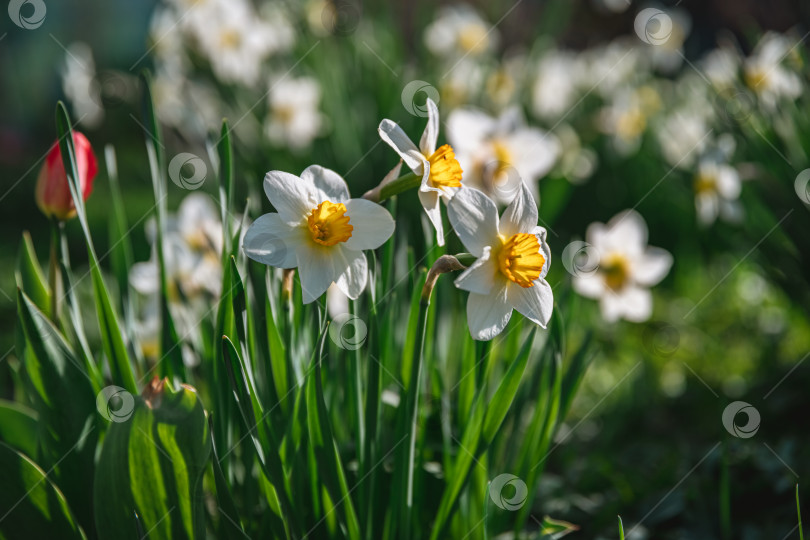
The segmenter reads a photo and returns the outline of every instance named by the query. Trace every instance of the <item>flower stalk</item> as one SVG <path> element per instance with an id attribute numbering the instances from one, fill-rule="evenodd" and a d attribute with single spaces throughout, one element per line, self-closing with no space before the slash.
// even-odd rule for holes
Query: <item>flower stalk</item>
<path id="1" fill-rule="evenodd" d="M 414 173 L 409 173 L 388 182 L 384 181 L 376 187 L 364 194 L 363 198 L 378 203 L 409 190 L 417 188 L 421 185 L 422 177 Z"/>

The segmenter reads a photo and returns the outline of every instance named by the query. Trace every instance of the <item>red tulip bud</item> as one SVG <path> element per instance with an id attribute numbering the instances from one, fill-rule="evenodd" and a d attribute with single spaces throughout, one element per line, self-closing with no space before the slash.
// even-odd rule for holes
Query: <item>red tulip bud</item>
<path id="1" fill-rule="evenodd" d="M 70 192 L 59 145 L 55 143 L 48 155 L 38 177 L 35 194 L 37 205 L 44 214 L 49 217 L 53 216 L 60 220 L 70 219 L 75 216 L 76 210 Z M 82 195 L 84 200 L 88 198 L 92 190 L 93 181 L 98 171 L 98 164 L 89 141 L 82 133 L 73 132 L 76 163 Z"/>

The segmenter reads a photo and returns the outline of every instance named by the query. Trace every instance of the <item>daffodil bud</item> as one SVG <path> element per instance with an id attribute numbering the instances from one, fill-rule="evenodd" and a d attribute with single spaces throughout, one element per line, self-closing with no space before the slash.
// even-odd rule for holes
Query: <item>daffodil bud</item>
<path id="1" fill-rule="evenodd" d="M 55 144 L 49 152 L 38 177 L 35 194 L 37 204 L 41 211 L 48 217 L 54 217 L 63 221 L 75 216 L 76 210 L 72 199 L 59 145 Z M 73 138 L 78 176 L 83 198 L 87 200 L 92 190 L 93 181 L 98 171 L 98 164 L 89 141 L 82 133 L 74 132 Z"/>

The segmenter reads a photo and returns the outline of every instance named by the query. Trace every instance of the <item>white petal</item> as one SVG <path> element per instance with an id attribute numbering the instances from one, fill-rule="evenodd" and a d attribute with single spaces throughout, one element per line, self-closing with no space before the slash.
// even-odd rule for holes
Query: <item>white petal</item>
<path id="1" fill-rule="evenodd" d="M 507 289 L 505 283 L 499 282 L 488 295 L 481 295 L 473 293 L 469 294 L 467 305 L 467 314 L 468 324 L 472 337 L 477 340 L 490 340 L 502 332 L 508 323 L 512 313 L 512 308 L 507 299 Z"/>
<path id="2" fill-rule="evenodd" d="M 593 273 L 575 276 L 572 282 L 573 287 L 576 292 L 581 295 L 588 298 L 599 298 L 606 293 L 606 287 L 603 279 L 595 272 Z"/>
<path id="3" fill-rule="evenodd" d="M 332 170 L 316 165 L 311 165 L 301 173 L 301 178 L 306 181 L 312 182 L 315 186 L 322 191 L 330 202 L 343 202 L 350 199 L 349 189 L 345 181 L 339 174 Z"/>
<path id="4" fill-rule="evenodd" d="M 652 311 L 652 293 L 647 289 L 631 286 L 622 290 L 618 298 L 621 303 L 623 316 L 626 320 L 634 322 L 643 322 L 650 318 Z"/>
<path id="5" fill-rule="evenodd" d="M 469 188 L 460 190 L 453 198 L 448 205 L 448 217 L 453 228 L 466 248 L 471 253 L 477 257 L 481 257 L 486 246 L 492 246 L 499 242 L 499 220 L 496 206 L 494 202 L 482 192 L 475 189 Z"/>
<path id="6" fill-rule="evenodd" d="M 264 181 L 264 190 L 269 200 L 283 220 L 289 223 L 298 223 L 320 203 L 317 199 L 316 187 L 310 182 L 288 173 L 280 171 L 271 171 L 266 174 Z"/>
<path id="7" fill-rule="evenodd" d="M 250 258 L 269 266 L 284 268 L 293 268 L 297 266 L 296 251 L 296 246 L 307 239 L 303 238 L 306 233 L 302 227 L 295 227 L 290 225 L 282 219 L 280 215 L 275 213 L 270 213 L 261 216 L 249 227 L 245 235 L 243 246 L 246 255 Z"/>
<path id="8" fill-rule="evenodd" d="M 732 166 L 720 166 L 717 177 L 717 190 L 720 195 L 727 199 L 735 199 L 739 197 L 741 190 L 741 184 L 738 172 Z"/>
<path id="9" fill-rule="evenodd" d="M 428 98 L 426 102 L 428 113 L 428 121 L 420 141 L 420 149 L 424 155 L 429 156 L 435 152 L 438 138 L 438 134 L 440 126 L 440 122 L 438 109 L 435 103 L 432 99 Z"/>
<path id="10" fill-rule="evenodd" d="M 495 261 L 491 259 L 491 247 L 485 247 L 483 254 L 456 279 L 454 283 L 458 288 L 472 293 L 485 295 L 490 293 L 495 283 L 496 276 L 498 269 Z"/>
<path id="11" fill-rule="evenodd" d="M 335 283 L 327 289 L 327 308 L 330 318 L 335 318 L 340 315 L 349 313 L 349 298 L 340 289 Z"/>
<path id="12" fill-rule="evenodd" d="M 551 316 L 553 308 L 553 292 L 549 284 L 544 279 L 538 279 L 533 282 L 533 286 L 525 288 L 515 284 L 509 284 L 508 289 L 509 301 L 514 308 L 528 319 L 544 328 L 546 328 Z"/>
<path id="13" fill-rule="evenodd" d="M 366 257 L 362 251 L 353 251 L 346 249 L 341 249 L 341 254 L 345 263 L 341 263 L 341 266 L 346 265 L 344 270 L 339 275 L 337 279 L 336 284 L 342 292 L 352 300 L 357 299 L 366 287 L 368 274 Z"/>
<path id="14" fill-rule="evenodd" d="M 297 246 L 296 251 L 299 273 L 302 289 L 302 303 L 310 303 L 320 297 L 336 279 L 339 273 L 343 271 L 345 267 L 336 270 L 335 265 L 345 264 L 345 260 L 341 260 L 340 247 L 331 247 L 316 245 L 312 242 L 305 242 Z"/>
<path id="15" fill-rule="evenodd" d="M 519 130 L 505 139 L 504 143 L 511 156 L 511 164 L 518 172 L 524 182 L 533 182 L 546 175 L 554 165 L 560 153 L 560 145 L 558 140 L 554 135 L 535 128 L 526 128 Z"/>
<path id="16" fill-rule="evenodd" d="M 647 226 L 640 214 L 633 210 L 627 210 L 613 217 L 605 227 L 600 224 L 592 224 L 587 231 L 586 237 L 591 244 L 603 254 L 613 252 L 624 253 L 632 255 L 640 255 L 647 243 Z"/>
<path id="17" fill-rule="evenodd" d="M 522 181 L 520 189 L 512 201 L 507 207 L 501 217 L 500 224 L 500 230 L 504 236 L 509 236 L 522 232 L 530 232 L 537 226 L 538 218 L 538 211 L 537 206 L 528 186 Z"/>
<path id="18" fill-rule="evenodd" d="M 469 108 L 460 108 L 452 111 L 447 120 L 447 136 L 457 155 L 474 152 L 491 133 L 495 128 L 495 119 L 483 112 Z"/>
<path id="19" fill-rule="evenodd" d="M 440 195 L 435 191 L 425 191 L 419 190 L 418 195 L 419 199 L 428 217 L 436 230 L 437 244 L 443 247 L 445 243 L 443 225 L 440 206 Z"/>
<path id="20" fill-rule="evenodd" d="M 375 249 L 387 241 L 393 234 L 395 227 L 395 223 L 389 212 L 382 206 L 366 199 L 352 199 L 344 203 L 346 207 L 346 214 L 350 219 L 349 223 L 353 228 L 351 237 L 345 242 L 344 247 L 351 250 L 357 251 L 369 249 Z"/>
<path id="21" fill-rule="evenodd" d="M 551 260 L 551 250 L 546 240 L 547 234 L 546 229 L 542 227 L 537 226 L 532 229 L 531 233 L 535 235 L 540 245 L 540 250 L 544 258 L 544 265 L 541 271 L 540 278 L 545 278 L 550 268 Z"/>
<path id="22" fill-rule="evenodd" d="M 422 173 L 422 167 L 425 160 L 424 156 L 416 146 L 399 126 L 399 125 L 388 119 L 384 119 L 379 125 L 378 130 L 380 137 L 396 151 L 411 170 L 418 173 Z"/>
<path id="23" fill-rule="evenodd" d="M 152 294 L 158 291 L 159 287 L 158 270 L 158 265 L 156 260 L 136 263 L 131 267 L 129 274 L 129 279 L 130 283 L 135 290 L 142 294 Z"/>
<path id="24" fill-rule="evenodd" d="M 699 223 L 705 226 L 711 225 L 716 219 L 719 213 L 719 201 L 717 195 L 712 193 L 707 193 L 703 194 L 698 194 L 695 199 L 695 205 Z"/>
<path id="25" fill-rule="evenodd" d="M 623 313 L 623 300 L 610 290 L 606 290 L 606 294 L 602 295 L 600 299 L 600 309 L 603 319 L 608 322 L 614 322 L 620 319 Z"/>
<path id="26" fill-rule="evenodd" d="M 634 261 L 632 270 L 634 281 L 641 285 L 652 286 L 660 282 L 668 273 L 673 263 L 673 257 L 669 252 L 661 248 L 653 247 L 648 247 L 642 256 Z"/>

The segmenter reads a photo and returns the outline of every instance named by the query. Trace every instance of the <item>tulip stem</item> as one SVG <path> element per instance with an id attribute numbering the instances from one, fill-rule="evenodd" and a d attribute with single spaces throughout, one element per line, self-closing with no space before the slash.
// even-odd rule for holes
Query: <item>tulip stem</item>
<path id="1" fill-rule="evenodd" d="M 53 323 L 59 328 L 59 315 L 61 287 L 61 271 L 59 262 L 62 238 L 62 223 L 57 219 L 52 217 L 50 221 L 51 236 L 50 251 L 49 278 L 50 302 L 50 316 Z"/>

